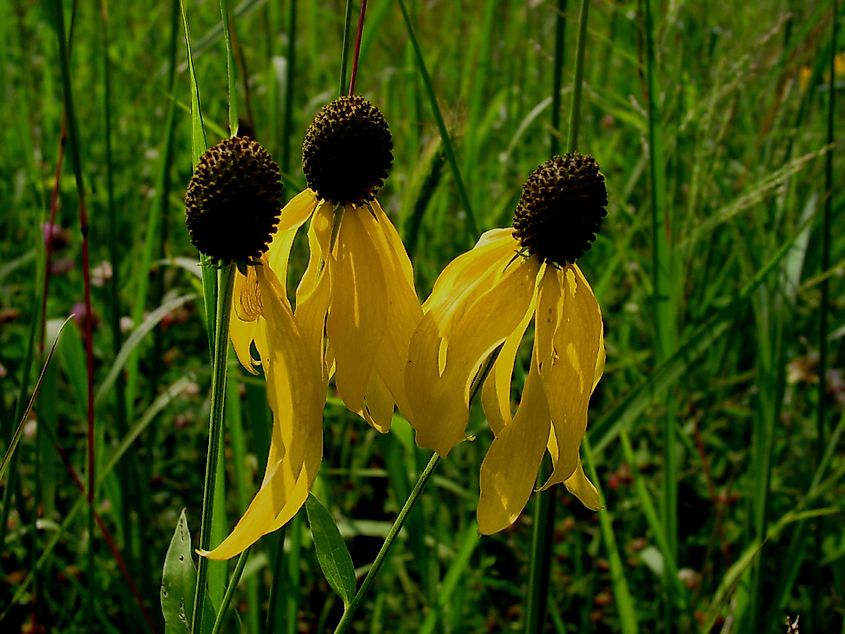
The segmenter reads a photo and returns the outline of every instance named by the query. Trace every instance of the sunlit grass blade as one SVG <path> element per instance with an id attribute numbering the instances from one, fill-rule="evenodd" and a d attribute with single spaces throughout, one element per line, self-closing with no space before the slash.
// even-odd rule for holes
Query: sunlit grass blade
<path id="1" fill-rule="evenodd" d="M 598 513 L 603 543 L 607 553 L 608 558 L 616 608 L 618 612 L 620 629 L 624 634 L 632 634 L 638 631 L 637 611 L 632 597 L 622 561 L 617 547 L 611 512 L 605 508 Z M 586 470 L 593 483 L 600 483 L 594 463 L 589 441 L 585 438 L 582 448 L 582 455 L 584 459 Z M 597 486 L 602 507 L 606 507 L 601 487 Z"/>

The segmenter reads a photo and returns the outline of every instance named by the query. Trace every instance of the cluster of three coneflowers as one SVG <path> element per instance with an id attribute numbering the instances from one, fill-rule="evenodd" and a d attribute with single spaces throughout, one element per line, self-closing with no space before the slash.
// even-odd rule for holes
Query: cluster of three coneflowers
<path id="1" fill-rule="evenodd" d="M 495 437 L 481 465 L 478 531 L 492 534 L 514 523 L 532 493 L 543 454 L 548 450 L 554 467 L 543 489 L 561 482 L 587 506 L 596 510 L 600 502 L 580 463 L 579 448 L 586 429 L 588 402 L 605 366 L 601 311 L 590 287 L 575 261 L 590 247 L 606 213 L 607 197 L 603 176 L 592 157 L 576 154 L 556 156 L 539 166 L 525 182 L 511 227 L 486 231 L 472 250 L 457 257 L 441 272 L 428 299 L 421 305 L 414 287 L 412 266 L 400 237 L 376 198 L 393 162 L 391 133 L 381 111 L 361 96 L 339 97 L 322 108 L 308 129 L 303 145 L 303 167 L 308 187 L 282 208 L 281 172 L 267 151 L 252 138 L 232 137 L 207 150 L 198 162 L 186 196 L 186 221 L 194 246 L 215 260 L 236 265 L 229 335 L 239 361 L 253 375 L 262 367 L 274 423 L 266 469 L 259 491 L 229 536 L 204 556 L 215 559 L 229 559 L 289 521 L 306 501 L 322 460 L 322 420 L 327 388 L 331 379 L 345 405 L 382 433 L 389 430 L 395 406 L 415 428 L 417 444 L 446 456 L 465 436 L 471 384 L 488 356 L 499 350 L 481 389 L 481 403 Z M 310 256 L 291 305 L 286 288 L 288 261 L 296 234 L 307 222 Z M 534 331 L 531 359 L 518 408 L 511 410 L 511 381 L 520 344 L 533 319 Z"/>

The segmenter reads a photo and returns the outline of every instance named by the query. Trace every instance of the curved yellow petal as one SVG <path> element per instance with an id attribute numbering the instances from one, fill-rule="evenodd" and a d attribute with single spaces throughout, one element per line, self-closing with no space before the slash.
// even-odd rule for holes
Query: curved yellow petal
<path id="1" fill-rule="evenodd" d="M 423 306 L 424 312 L 431 312 L 441 321 L 448 322 L 455 312 L 450 307 L 467 305 L 466 297 L 472 295 L 478 288 L 483 289 L 491 285 L 490 279 L 500 275 L 503 267 L 499 263 L 504 259 L 508 261 L 519 249 L 518 243 L 512 236 L 512 228 L 491 230 L 484 233 L 476 246 L 471 250 L 458 256 L 444 268 L 438 277 L 430 295 Z"/>
<path id="2" fill-rule="evenodd" d="M 565 480 L 571 476 L 577 467 L 580 444 L 586 429 L 589 400 L 595 384 L 595 375 L 599 365 L 602 334 L 602 325 L 600 309 L 589 285 L 576 265 L 570 265 L 559 271 L 555 271 L 555 280 L 560 290 L 561 316 L 553 335 L 552 349 L 549 358 L 542 363 L 541 372 L 552 420 L 557 451 L 552 453 L 554 469 L 543 489 Z M 552 285 L 544 283 L 552 277 L 544 276 L 543 290 Z M 538 345 L 543 344 L 538 336 Z"/>
<path id="3" fill-rule="evenodd" d="M 407 284 L 413 288 L 414 284 L 412 266 L 403 243 L 395 227 L 377 200 L 373 200 L 371 206 L 375 214 L 376 221 L 382 230 L 391 252 Z"/>
<path id="4" fill-rule="evenodd" d="M 531 368 L 523 391 L 523 397 L 511 424 L 507 425 L 493 441 L 482 463 L 480 479 L 480 494 L 477 513 L 480 534 L 490 534 L 500 531 L 513 523 L 522 511 L 533 490 L 539 465 L 546 447 L 550 425 L 548 404 L 543 389 L 537 360 L 532 358 Z"/>
<path id="5" fill-rule="evenodd" d="M 326 325 L 326 329 L 336 361 L 335 381 L 339 394 L 349 409 L 357 413 L 364 408 L 364 394 L 373 369 L 377 352 L 384 336 L 387 316 L 386 301 L 388 290 L 381 264 L 376 254 L 376 248 L 369 236 L 364 223 L 369 214 L 367 209 L 348 206 L 345 211 L 329 263 L 332 279 L 332 295 Z"/>
<path id="6" fill-rule="evenodd" d="M 463 438 L 468 413 L 470 384 L 483 359 L 518 327 L 527 313 L 533 310 L 538 268 L 537 260 L 520 258 L 514 259 L 506 251 L 484 274 L 490 286 L 476 286 L 473 292 L 465 293 L 459 287 L 451 290 L 461 293 L 462 301 L 448 304 L 437 299 L 416 330 L 411 342 L 405 378 L 418 444 L 433 449 L 444 456 Z"/>
<path id="7" fill-rule="evenodd" d="M 422 309 L 413 284 L 413 275 L 409 258 L 395 229 L 378 203 L 373 202 L 374 217 L 364 217 L 364 224 L 374 248 L 373 256 L 381 265 L 387 285 L 387 294 L 384 299 L 387 309 L 384 337 L 378 349 L 375 361 L 375 370 L 403 414 L 410 420 L 412 416 L 406 394 L 404 374 L 409 345 L 414 331 L 422 318 Z M 390 417 L 386 417 L 386 422 L 389 429 Z M 375 406 L 367 405 L 372 412 Z"/>
<path id="8" fill-rule="evenodd" d="M 319 468 L 322 454 L 322 411 L 325 393 L 317 360 L 310 352 L 283 297 L 281 284 L 268 266 L 256 266 L 256 271 L 265 318 L 261 320 L 256 344 L 261 354 L 268 388 L 268 401 L 273 414 L 273 429 L 266 471 L 259 491 L 229 536 L 213 550 L 200 553 L 212 559 L 228 559 L 240 553 L 265 534 L 276 529 L 289 520 L 304 503 Z"/>
<path id="9" fill-rule="evenodd" d="M 505 426 L 511 423 L 512 418 L 511 409 L 511 383 L 516 357 L 522 340 L 533 315 L 531 311 L 527 311 L 522 321 L 513 332 L 507 338 L 500 351 L 499 355 L 484 384 L 481 397 L 482 406 L 489 425 L 496 436 Z"/>
<path id="10" fill-rule="evenodd" d="M 307 344 L 315 357 L 322 360 L 322 371 L 324 382 L 328 381 L 329 376 L 325 341 L 325 325 L 331 296 L 332 282 L 331 269 L 326 264 L 333 219 L 333 206 L 328 204 L 321 204 L 314 214 L 308 232 L 308 240 L 310 253 L 308 265 L 296 292 L 296 306 L 295 315 Z"/>
<path id="11" fill-rule="evenodd" d="M 281 211 L 280 217 L 267 252 L 267 261 L 284 288 L 287 280 L 287 269 L 291 249 L 297 232 L 313 213 L 317 204 L 316 196 L 310 189 L 306 189 L 290 200 Z M 286 292 L 283 301 L 288 302 Z"/>
<path id="12" fill-rule="evenodd" d="M 569 491 L 579 499 L 583 505 L 592 510 L 597 511 L 602 508 L 601 500 L 597 490 L 587 477 L 583 470 L 583 467 L 579 458 L 577 462 L 575 470 L 571 476 L 564 481 L 564 484 Z"/>

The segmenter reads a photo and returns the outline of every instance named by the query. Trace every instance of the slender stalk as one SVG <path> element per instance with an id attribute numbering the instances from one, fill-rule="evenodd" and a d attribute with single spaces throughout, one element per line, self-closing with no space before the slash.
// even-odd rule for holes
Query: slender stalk
<path id="1" fill-rule="evenodd" d="M 819 348 L 816 446 L 815 451 L 817 461 L 824 454 L 827 437 L 827 386 L 829 309 L 830 305 L 829 277 L 825 277 L 820 286 L 820 313 L 818 339 Z M 822 233 L 821 271 L 825 274 L 831 267 L 831 228 L 833 193 L 833 164 L 834 152 L 830 150 L 826 153 L 825 172 L 825 188 Z M 827 115 L 827 147 L 832 148 L 835 141 L 834 113 L 835 109 L 835 66 L 838 14 L 838 0 L 832 0 L 831 35 L 831 44 L 829 67 Z M 813 582 L 814 596 L 821 596 L 821 565 L 822 553 L 821 544 L 824 537 L 824 521 L 820 517 L 815 524 L 813 567 Z M 821 631 L 824 627 L 821 611 L 821 601 L 814 601 L 810 625 L 812 631 Z"/>
<path id="2" fill-rule="evenodd" d="M 548 591 L 555 513 L 555 490 L 550 490 L 536 494 L 534 505 L 534 522 L 530 552 L 529 579 L 526 600 L 525 632 L 543 632 L 546 620 Z M 567 151 L 572 153 L 576 150 L 580 117 L 581 86 L 583 81 L 584 56 L 586 41 L 589 0 L 581 0 L 578 36 L 576 47 L 576 63 L 573 81 L 573 93 L 570 115 Z M 560 94 L 564 49 L 566 0 L 558 0 L 556 23 L 555 54 L 555 64 L 552 93 L 552 129 L 550 143 L 551 153 L 556 155 L 559 142 Z M 550 472 L 548 461 L 544 459 L 539 478 L 544 481 Z"/>
<path id="3" fill-rule="evenodd" d="M 229 5 L 228 0 L 220 0 L 219 4 L 221 15 L 223 35 L 225 44 L 227 64 L 229 129 L 231 137 L 237 134 L 238 127 L 237 94 L 236 89 L 237 85 L 236 70 L 230 32 L 230 24 Z"/>
<path id="4" fill-rule="evenodd" d="M 404 0 L 399 0 L 399 3 L 416 59 L 418 68 L 428 95 L 434 117 L 440 133 L 444 151 L 448 160 L 459 196 L 467 216 L 467 228 L 470 243 L 474 243 L 480 231 L 468 194 L 466 190 L 451 140 L 438 104 L 431 79 Z"/>
<path id="5" fill-rule="evenodd" d="M 581 0 L 579 16 L 579 24 L 578 37 L 576 46 L 575 73 L 573 81 L 573 93 L 571 105 L 567 146 L 569 152 L 573 152 L 577 149 L 580 124 L 580 112 L 583 78 L 585 50 L 586 50 L 587 28 L 589 8 L 589 0 Z"/>
<path id="6" fill-rule="evenodd" d="M 648 101 L 649 152 L 651 183 L 652 221 L 652 242 L 653 258 L 652 271 L 654 296 L 656 363 L 663 363 L 673 352 L 675 341 L 674 309 L 671 289 L 672 265 L 669 241 L 671 230 L 671 220 L 666 203 L 665 163 L 658 101 L 659 95 L 656 74 L 655 31 L 652 9 L 652 0 L 644 0 L 646 57 L 646 74 Z M 666 408 L 662 428 L 664 470 L 663 474 L 662 515 L 664 530 L 671 554 L 677 561 L 677 471 L 674 402 L 670 394 L 663 398 Z M 671 603 L 666 599 L 664 619 L 667 631 L 674 630 Z M 668 597 L 672 583 L 667 572 L 665 582 Z"/>
<path id="7" fill-rule="evenodd" d="M 229 319 L 234 277 L 234 264 L 226 264 L 218 272 L 218 293 L 214 329 L 214 356 L 212 362 L 211 403 L 206 467 L 199 541 L 199 549 L 209 550 L 211 545 L 211 528 L 213 513 L 213 503 L 222 433 L 227 371 Z M 197 581 L 194 600 L 191 631 L 196 633 L 203 632 L 202 621 L 206 591 L 205 587 L 208 574 L 208 559 L 200 556 L 197 568 Z"/>
<path id="8" fill-rule="evenodd" d="M 212 634 L 218 634 L 221 630 L 227 611 L 238 585 L 249 554 L 249 548 L 240 553 L 229 583 L 227 587 L 212 629 Z"/>
<path id="9" fill-rule="evenodd" d="M 290 0 L 289 4 L 288 27 L 288 56 L 286 70 L 284 105 L 282 125 L 282 142 L 281 165 L 282 172 L 287 174 L 290 170 L 291 152 L 290 141 L 293 116 L 293 90 L 296 59 L 295 54 L 296 48 L 297 0 Z"/>
<path id="10" fill-rule="evenodd" d="M 367 0 L 361 0 L 361 4 L 358 21 L 356 35 L 354 50 L 352 69 L 350 76 L 350 80 L 348 92 L 349 95 L 353 95 L 355 90 L 355 83 L 357 78 L 357 74 L 359 62 L 361 44 L 363 29 L 367 5 Z"/>
<path id="11" fill-rule="evenodd" d="M 403 527 L 407 517 L 429 480 L 440 460 L 440 456 L 434 453 L 415 484 L 410 494 L 389 531 L 381 548 L 366 575 L 360 587 L 351 601 L 338 624 L 335 634 L 341 634 L 350 628 L 353 618 L 366 594 L 389 554 L 395 539 Z"/>
<path id="12" fill-rule="evenodd" d="M 406 520 L 429 480 L 440 460 L 440 456 L 434 453 L 415 484 L 405 503 L 396 518 L 360 587 L 346 609 L 337 627 L 335 634 L 341 634 L 349 629 L 353 621 L 354 616 L 367 592 L 388 556 L 396 538 L 403 527 Z M 472 384 L 469 399 L 470 407 L 478 394 L 486 378 L 498 357 L 501 347 L 500 345 L 487 359 Z"/>
<path id="13" fill-rule="evenodd" d="M 559 149 L 561 136 L 560 127 L 561 91 L 563 70 L 565 63 L 565 45 L 567 0 L 557 0 L 553 81 L 551 115 L 550 155 L 555 155 L 559 153 Z"/>
<path id="14" fill-rule="evenodd" d="M 342 96 L 347 86 L 346 79 L 346 75 L 348 63 L 348 44 L 351 28 L 352 0 L 347 0 L 346 3 L 344 19 L 344 27 L 342 47 L 341 65 L 339 85 L 339 90 L 338 94 Z"/>

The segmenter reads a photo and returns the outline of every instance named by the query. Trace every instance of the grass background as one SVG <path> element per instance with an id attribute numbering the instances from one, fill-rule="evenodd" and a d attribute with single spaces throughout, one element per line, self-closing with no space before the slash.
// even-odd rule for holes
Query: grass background
<path id="1" fill-rule="evenodd" d="M 841 120 L 842 73 L 830 76 L 831 56 L 843 48 L 831 39 L 834 6 L 831 2 L 595 2 L 590 11 L 579 149 L 596 157 L 607 179 L 610 201 L 605 228 L 581 264 L 603 305 L 608 366 L 592 403 L 589 433 L 592 461 L 608 509 L 596 515 L 581 508 L 559 487 L 547 631 L 785 631 L 784 618 L 800 615 L 802 631 L 840 631 L 845 613 L 845 533 L 841 530 L 845 460 L 838 443 L 843 425 L 843 204 L 841 154 L 829 140 Z M 86 473 L 86 374 L 83 335 L 76 322 L 64 330 L 16 449 L 12 439 L 34 387 L 50 344 L 63 320 L 83 299 L 78 168 L 89 216 L 94 318 L 96 508 L 157 630 L 162 630 L 158 594 L 164 556 L 183 506 L 194 531 L 199 523 L 210 375 L 197 260 L 183 225 L 183 196 L 192 166 L 190 103 L 183 27 L 177 3 L 62 2 L 80 156 L 63 139 L 68 130 L 54 7 L 47 2 L 0 2 L 0 208 L 0 418 L 8 467 L 3 477 L 1 623 L 11 631 L 144 631 L 148 627 L 104 534 L 84 519 L 84 499 L 63 462 Z M 549 155 L 550 136 L 568 133 L 551 127 L 556 9 L 565 7 L 563 114 L 570 104 L 578 2 L 406 2 L 467 195 L 460 192 L 399 5 L 389 0 L 369 2 L 356 91 L 380 106 L 394 134 L 395 164 L 380 199 L 405 239 L 423 298 L 444 265 L 474 242 L 468 207 L 481 230 L 508 225 L 524 178 Z M 532 518 L 528 509 L 511 530 L 483 539 L 474 532 L 478 469 L 490 436 L 477 410 L 470 428 L 483 430 L 444 461 L 367 601 L 356 631 L 501 631 L 521 628 Z M 345 2 L 246 1 L 232 4 L 238 114 L 242 124 L 280 160 L 289 197 L 303 186 L 299 149 L 306 127 L 319 107 L 338 94 Z M 325 416 L 325 459 L 315 491 L 336 517 L 359 572 L 365 572 L 426 458 L 403 421 L 382 437 L 330 399 Z M 264 539 L 250 556 L 235 602 L 244 630 L 264 629 L 272 590 L 278 631 L 312 631 L 335 624 L 342 607 L 320 575 L 303 513 L 284 532 Z M 269 418 L 261 384 L 231 366 L 225 448 L 227 527 L 240 515 L 263 473 Z M 185 7 L 208 141 L 213 143 L 228 131 L 228 78 L 218 3 L 192 0 Z M 65 232 L 47 267 L 42 227 L 52 213 Z M 305 266 L 304 244 L 296 245 L 292 276 Z M 46 268 L 50 271 L 44 323 L 40 322 Z"/>

